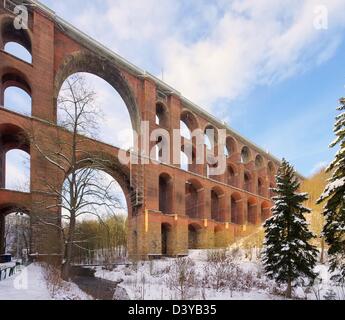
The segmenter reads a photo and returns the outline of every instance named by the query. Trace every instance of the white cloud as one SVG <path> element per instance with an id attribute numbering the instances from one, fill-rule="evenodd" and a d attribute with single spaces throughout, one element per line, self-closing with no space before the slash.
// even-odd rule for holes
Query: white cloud
<path id="1" fill-rule="evenodd" d="M 322 62 L 330 58 L 339 44 L 339 35 L 345 19 L 345 2 L 341 0 L 332 0 L 327 2 L 331 31 L 315 29 L 313 23 L 315 18 L 314 9 L 317 2 L 313 1 L 292 1 L 288 4 L 272 0 L 256 1 L 243 0 L 233 3 L 211 31 L 207 37 L 190 44 L 183 44 L 179 39 L 166 43 L 163 51 L 167 54 L 166 62 L 167 66 L 167 80 L 182 90 L 185 94 L 194 100 L 206 106 L 214 104 L 220 97 L 232 100 L 243 94 L 257 84 L 268 84 L 282 80 L 308 68 L 318 62 Z"/>
<path id="2" fill-rule="evenodd" d="M 340 43 L 345 21 L 345 0 L 328 0 L 325 4 L 328 11 L 329 30 L 315 30 L 314 23 L 316 18 L 315 9 L 321 2 L 314 0 L 292 0 L 288 1 L 264 0 L 255 1 L 245 0 L 236 0 L 232 1 L 218 0 L 210 2 L 198 1 L 191 4 L 183 1 L 169 0 L 156 1 L 152 0 L 119 0 L 113 1 L 109 0 L 101 4 L 87 2 L 84 9 L 72 19 L 74 23 L 97 39 L 135 63 L 160 76 L 164 68 L 164 80 L 173 85 L 187 97 L 212 111 L 219 99 L 231 101 L 246 93 L 257 85 L 274 83 L 323 62 L 332 57 Z"/>
<path id="3" fill-rule="evenodd" d="M 99 127 L 96 137 L 97 138 L 104 142 L 126 150 L 133 146 L 133 136 L 130 116 L 125 103 L 115 89 L 106 82 L 98 77 L 87 73 L 83 73 L 84 78 L 85 78 L 90 89 L 94 91 L 96 95 L 95 103 L 98 109 L 101 111 Z"/>

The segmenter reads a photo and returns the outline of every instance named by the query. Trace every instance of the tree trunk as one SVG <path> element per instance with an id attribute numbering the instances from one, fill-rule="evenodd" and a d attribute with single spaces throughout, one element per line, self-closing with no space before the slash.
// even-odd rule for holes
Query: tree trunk
<path id="1" fill-rule="evenodd" d="M 323 264 L 324 262 L 324 255 L 325 243 L 325 239 L 323 238 L 321 238 L 321 250 L 320 259 L 320 263 Z"/>
<path id="2" fill-rule="evenodd" d="M 292 298 L 292 288 L 291 279 L 289 279 L 287 284 L 286 297 L 290 299 Z"/>
<path id="3" fill-rule="evenodd" d="M 65 247 L 64 261 L 62 265 L 62 276 L 63 280 L 68 281 L 70 280 L 70 273 L 73 254 L 73 244 L 74 240 L 75 230 L 76 219 L 74 213 L 71 213 L 69 228 L 67 240 L 67 244 L 66 242 Z"/>

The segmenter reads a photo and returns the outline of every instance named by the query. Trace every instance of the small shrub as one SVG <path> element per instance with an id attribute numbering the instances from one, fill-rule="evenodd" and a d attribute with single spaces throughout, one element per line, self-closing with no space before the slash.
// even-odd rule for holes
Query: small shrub
<path id="1" fill-rule="evenodd" d="M 181 300 L 185 300 L 191 297 L 191 293 L 194 286 L 195 288 L 196 280 L 195 263 L 189 258 L 179 258 L 173 261 L 170 267 L 170 271 L 167 277 L 166 282 L 168 286 L 171 290 L 177 291 Z"/>
<path id="2" fill-rule="evenodd" d="M 63 288 L 63 281 L 61 275 L 61 269 L 51 264 L 45 263 L 41 265 L 43 269 L 43 275 L 45 280 L 47 284 L 48 289 L 51 293 L 53 297 L 56 295 L 57 291 Z"/>
<path id="3" fill-rule="evenodd" d="M 226 249 L 223 249 L 219 250 L 208 250 L 207 253 L 207 262 L 216 263 L 227 260 L 227 251 Z"/>

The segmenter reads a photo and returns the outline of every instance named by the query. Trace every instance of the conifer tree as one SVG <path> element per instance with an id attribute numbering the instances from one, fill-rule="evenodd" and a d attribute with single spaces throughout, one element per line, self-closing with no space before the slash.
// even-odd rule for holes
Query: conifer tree
<path id="1" fill-rule="evenodd" d="M 335 280 L 341 281 L 345 281 L 345 111 L 345 98 L 340 98 L 340 106 L 336 109 L 341 112 L 336 118 L 336 121 L 334 127 L 334 131 L 336 138 L 330 145 L 331 149 L 339 144 L 340 148 L 333 161 L 325 171 L 333 173 L 323 193 L 318 201 L 319 203 L 326 201 L 324 209 L 325 223 L 323 230 L 323 234 L 329 247 L 328 252 L 330 259 L 330 272 L 337 272 L 334 276 Z"/>
<path id="2" fill-rule="evenodd" d="M 279 283 L 287 284 L 286 295 L 290 299 L 292 295 L 292 286 L 294 281 L 301 277 L 308 277 L 311 281 L 315 279 L 316 275 L 313 270 L 316 263 L 317 249 L 308 242 L 315 236 L 309 230 L 304 214 L 311 212 L 301 204 L 309 198 L 307 194 L 298 192 L 300 184 L 295 175 L 294 169 L 287 161 L 283 159 L 276 178 L 277 187 L 272 190 L 276 195 L 272 198 L 275 204 L 272 210 L 272 217 L 266 221 L 264 226 L 265 230 L 265 239 L 263 257 L 263 261 L 266 273 L 268 277 L 275 280 Z"/>

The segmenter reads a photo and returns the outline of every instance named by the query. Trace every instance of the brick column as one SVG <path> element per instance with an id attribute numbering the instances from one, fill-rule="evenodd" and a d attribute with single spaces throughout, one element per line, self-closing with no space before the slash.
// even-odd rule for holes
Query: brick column
<path id="1" fill-rule="evenodd" d="M 37 12 L 34 13 L 33 32 L 34 36 L 32 40 L 32 62 L 34 67 L 30 80 L 29 78 L 32 88 L 32 115 L 45 120 L 51 121 L 55 121 L 56 117 L 53 98 L 54 94 L 54 41 L 55 37 L 54 32 L 54 23 L 47 17 Z"/>
<path id="2" fill-rule="evenodd" d="M 211 192 L 209 188 L 203 187 L 203 189 L 199 190 L 198 191 L 198 217 L 202 219 L 206 219 L 210 220 L 211 218 Z"/>
<path id="3" fill-rule="evenodd" d="M 174 256 L 179 255 L 183 255 L 188 254 L 188 218 L 186 217 L 179 217 L 174 221 L 174 225 L 172 229 L 172 250 L 170 254 L 170 255 Z"/>
<path id="4" fill-rule="evenodd" d="M 224 197 L 222 200 L 223 201 L 222 205 L 222 209 L 221 213 L 222 221 L 225 222 L 231 222 L 231 193 L 229 192 L 225 192 Z"/>
<path id="5" fill-rule="evenodd" d="M 175 165 L 174 166 L 179 168 L 180 166 L 179 161 L 180 163 L 180 153 L 181 149 L 176 146 L 174 146 L 173 139 L 173 130 L 176 129 L 180 129 L 180 122 L 181 104 L 180 99 L 175 96 L 170 96 L 168 106 L 169 104 L 170 125 L 170 131 L 171 153 L 171 165 Z M 174 159 L 174 153 L 175 151 L 175 156 L 177 156 L 177 159 Z"/>
<path id="6" fill-rule="evenodd" d="M 185 204 L 185 200 L 186 194 L 185 196 L 186 190 L 186 178 L 184 174 L 177 174 L 173 177 L 174 181 L 174 183 L 173 190 L 174 188 L 173 195 L 173 213 L 178 215 L 180 216 L 184 216 L 186 215 Z"/>

